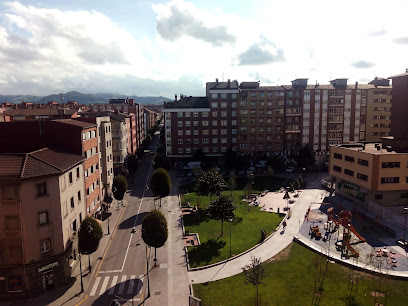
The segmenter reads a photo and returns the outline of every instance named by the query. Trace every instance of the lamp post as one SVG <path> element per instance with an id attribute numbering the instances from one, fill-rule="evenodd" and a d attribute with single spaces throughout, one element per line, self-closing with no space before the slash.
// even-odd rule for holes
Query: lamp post
<path id="1" fill-rule="evenodd" d="M 231 244 L 231 236 L 232 238 L 231 231 L 231 225 L 234 219 L 232 218 L 231 218 L 228 220 L 230 224 L 230 256 L 229 257 L 233 256 L 232 255 Z"/>
<path id="2" fill-rule="evenodd" d="M 81 283 L 81 292 L 84 292 L 83 282 L 82 271 L 81 257 L 81 253 L 79 252 L 80 267 Z"/>
<path id="3" fill-rule="evenodd" d="M 109 221 L 109 216 L 108 218 L 108 236 L 110 234 L 110 230 Z"/>

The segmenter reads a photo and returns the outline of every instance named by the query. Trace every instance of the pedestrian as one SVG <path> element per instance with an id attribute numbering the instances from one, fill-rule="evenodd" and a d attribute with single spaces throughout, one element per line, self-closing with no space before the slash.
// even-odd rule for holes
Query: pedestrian
<path id="1" fill-rule="evenodd" d="M 287 225 L 286 221 L 283 221 L 283 227 L 284 231 Z"/>

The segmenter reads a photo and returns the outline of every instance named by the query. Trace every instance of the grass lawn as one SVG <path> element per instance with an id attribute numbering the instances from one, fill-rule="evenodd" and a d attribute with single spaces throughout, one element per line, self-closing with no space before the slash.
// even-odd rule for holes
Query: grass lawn
<path id="1" fill-rule="evenodd" d="M 318 275 L 323 275 L 318 272 L 326 267 L 325 258 L 303 247 L 296 243 L 292 243 L 289 247 L 264 264 L 268 275 L 263 281 L 266 286 L 260 284 L 259 289 L 261 296 L 262 305 L 311 305 L 314 296 L 315 281 L 319 279 Z M 351 274 L 350 269 L 335 263 L 329 263 L 325 278 L 322 286 L 323 290 L 320 297 L 320 305 L 346 305 L 342 299 L 348 294 L 349 276 L 352 275 L 357 282 L 352 283 L 357 290 L 355 294 L 357 303 L 352 305 L 373 305 L 376 292 L 387 293 L 387 297 L 377 297 L 377 302 L 390 305 L 407 305 L 408 297 L 408 281 L 391 279 L 382 277 L 380 282 L 378 277 L 366 273 L 355 271 Z M 244 276 L 242 272 L 229 278 L 205 284 L 199 284 L 193 285 L 195 295 L 203 301 L 203 305 L 255 305 L 256 286 L 244 284 Z M 377 289 L 381 283 L 381 290 Z"/>
<path id="2" fill-rule="evenodd" d="M 191 233 L 198 233 L 202 245 L 194 247 L 189 247 L 188 251 L 190 267 L 198 267 L 218 262 L 229 258 L 230 252 L 230 226 L 229 222 L 224 222 L 223 229 L 223 234 L 221 237 L 221 221 L 216 220 L 212 220 L 205 216 L 204 209 L 210 201 L 210 196 L 201 197 L 202 201 L 200 207 L 200 211 L 198 215 L 184 215 L 184 222 L 185 230 Z M 231 252 L 233 256 L 253 247 L 260 242 L 261 236 L 261 229 L 265 230 L 267 236 L 271 234 L 276 228 L 284 216 L 273 213 L 261 212 L 259 207 L 252 207 L 247 205 L 247 203 L 242 201 L 243 195 L 243 190 L 235 190 L 233 194 L 234 203 L 237 207 L 235 213 L 237 217 L 231 226 Z M 189 202 L 193 206 L 197 206 L 196 193 L 190 193 L 183 196 L 183 202 Z M 231 191 L 224 191 L 225 194 L 230 195 Z"/>

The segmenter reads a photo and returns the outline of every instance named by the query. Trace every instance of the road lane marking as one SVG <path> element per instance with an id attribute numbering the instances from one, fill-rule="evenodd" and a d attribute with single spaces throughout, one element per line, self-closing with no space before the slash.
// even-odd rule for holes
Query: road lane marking
<path id="1" fill-rule="evenodd" d="M 125 280 L 126 282 L 127 276 L 125 275 L 123 275 L 121 279 L 121 282 L 119 288 L 118 294 L 122 294 L 124 290 L 125 284 Z"/>
<path id="2" fill-rule="evenodd" d="M 117 281 L 118 277 L 117 275 L 113 277 L 110 290 L 109 290 L 108 294 L 111 295 L 114 293 L 115 288 Z"/>
<path id="3" fill-rule="evenodd" d="M 133 289 L 135 281 L 136 275 L 131 275 L 131 278 L 129 282 L 129 286 L 127 292 L 127 294 L 131 294 L 133 291 Z"/>
<path id="4" fill-rule="evenodd" d="M 98 286 L 101 279 L 100 277 L 97 277 L 94 283 L 94 285 L 90 294 L 90 296 L 94 296 L 96 292 Z"/>
<path id="5" fill-rule="evenodd" d="M 123 272 L 120 270 L 112 270 L 108 271 L 99 271 L 99 274 L 114 273 Z"/>
<path id="6" fill-rule="evenodd" d="M 96 278 L 98 274 L 103 262 L 104 262 L 105 257 L 108 250 L 112 241 L 113 237 L 117 230 L 119 224 L 123 216 L 125 209 L 126 211 L 127 204 L 127 202 L 117 222 L 113 232 L 111 236 L 107 246 L 101 260 L 98 268 L 95 274 L 95 278 Z"/>
<path id="7" fill-rule="evenodd" d="M 103 283 L 100 290 L 99 295 L 102 295 L 106 290 L 106 288 L 108 284 L 110 277 L 111 276 L 105 276 Z"/>

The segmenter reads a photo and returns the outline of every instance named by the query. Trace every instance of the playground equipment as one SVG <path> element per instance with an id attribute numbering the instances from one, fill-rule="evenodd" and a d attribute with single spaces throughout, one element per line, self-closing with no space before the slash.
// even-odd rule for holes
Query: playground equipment
<path id="1" fill-rule="evenodd" d="M 343 240 L 341 244 L 342 255 L 345 251 L 347 257 L 349 251 L 354 255 L 352 256 L 358 257 L 359 253 L 354 249 L 350 243 L 351 236 L 350 232 L 353 232 L 358 238 L 362 242 L 367 241 L 356 231 L 354 227 L 351 223 L 352 217 L 352 213 L 348 210 L 342 210 L 339 214 L 337 218 L 333 214 L 334 209 L 332 207 L 327 210 L 328 216 L 328 221 L 333 221 L 337 227 L 341 225 L 343 228 Z"/>

